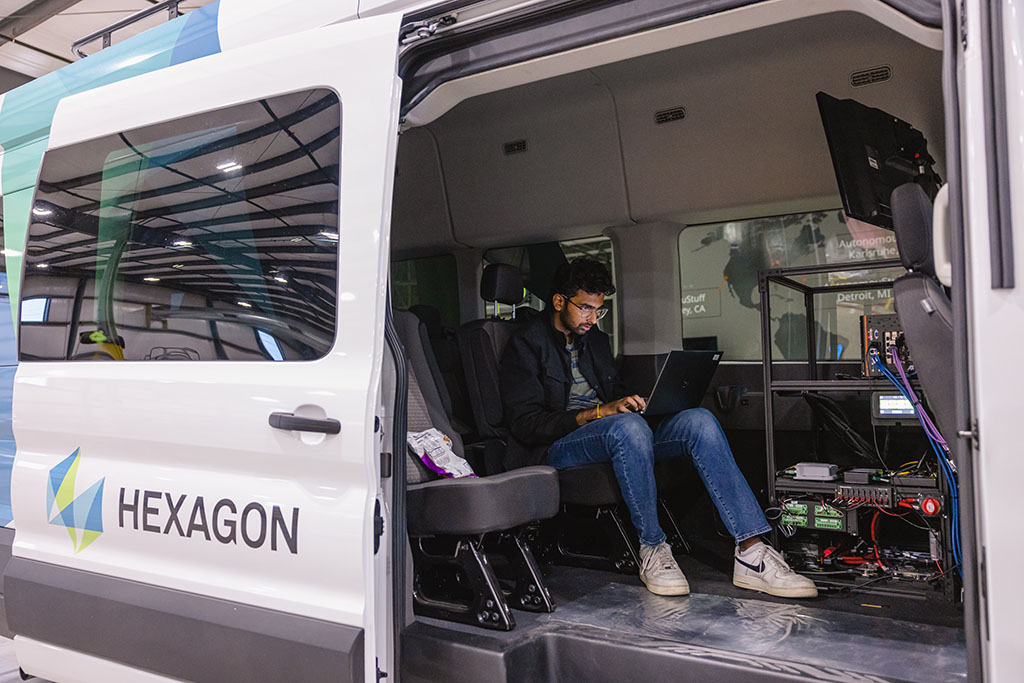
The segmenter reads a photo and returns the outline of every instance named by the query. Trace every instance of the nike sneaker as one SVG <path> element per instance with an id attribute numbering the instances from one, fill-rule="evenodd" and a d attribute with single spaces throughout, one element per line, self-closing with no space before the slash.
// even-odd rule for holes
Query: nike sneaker
<path id="1" fill-rule="evenodd" d="M 760 542 L 740 553 L 738 546 L 735 553 L 733 583 L 739 587 L 766 593 L 777 597 L 800 598 L 816 597 L 818 593 L 816 586 L 810 579 L 794 572 L 788 565 L 778 551 L 762 542 Z"/>
<path id="2" fill-rule="evenodd" d="M 672 555 L 671 548 L 666 541 L 656 546 L 641 546 L 640 551 L 641 561 L 640 578 L 649 590 L 655 594 L 668 596 L 685 595 L 689 593 L 689 584 Z"/>

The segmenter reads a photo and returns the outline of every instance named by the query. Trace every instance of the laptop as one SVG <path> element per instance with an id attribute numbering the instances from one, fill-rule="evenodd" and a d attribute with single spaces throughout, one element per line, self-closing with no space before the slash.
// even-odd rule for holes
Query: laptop
<path id="1" fill-rule="evenodd" d="M 675 350 L 670 352 L 660 371 L 646 407 L 642 414 L 646 416 L 658 416 L 677 413 L 682 410 L 699 407 L 714 375 L 722 355 L 722 351 L 712 350 Z"/>

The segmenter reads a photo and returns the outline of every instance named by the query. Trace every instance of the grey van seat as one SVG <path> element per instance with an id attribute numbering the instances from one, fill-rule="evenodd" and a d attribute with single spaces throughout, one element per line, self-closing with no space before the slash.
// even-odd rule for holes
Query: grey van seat
<path id="1" fill-rule="evenodd" d="M 909 272 L 895 281 L 893 287 L 895 306 L 920 382 L 937 427 L 948 443 L 957 437 L 954 394 L 948 390 L 953 363 L 953 340 L 952 303 L 936 277 L 932 249 L 932 204 L 923 188 L 915 183 L 907 183 L 893 191 L 891 201 L 894 228 L 900 259 Z"/>
<path id="2" fill-rule="evenodd" d="M 514 528 L 535 521 L 549 518 L 557 514 L 559 494 L 557 477 L 551 472 L 544 472 L 534 468 L 525 468 L 521 470 L 486 477 L 436 480 L 410 485 L 407 492 L 407 502 L 409 509 L 408 531 L 411 537 L 466 535 L 473 536 Z"/>
<path id="3" fill-rule="evenodd" d="M 477 535 L 509 529 L 534 521 L 553 517 L 558 511 L 559 492 L 557 476 L 553 467 L 537 466 L 486 477 L 451 479 L 440 479 L 407 450 L 407 489 L 408 533 L 413 537 L 448 535 Z M 462 454 L 461 442 L 458 437 L 449 435 L 444 421 L 433 422 L 424 392 L 431 389 L 419 384 L 414 366 L 409 371 L 408 431 L 421 431 L 434 427 L 452 438 L 454 452 Z"/>
<path id="4" fill-rule="evenodd" d="M 508 435 L 504 422 L 504 416 L 500 395 L 497 390 L 499 383 L 498 367 L 501 355 L 508 341 L 518 328 L 516 321 L 493 318 L 473 321 L 461 326 L 457 333 L 458 344 L 463 363 L 468 392 L 478 433 L 482 438 L 506 441 Z M 523 301 L 524 282 L 518 268 L 505 264 L 490 264 L 484 269 L 481 279 L 480 294 L 484 301 L 513 306 Z"/>
<path id="5" fill-rule="evenodd" d="M 624 502 L 611 464 L 593 464 L 559 470 L 558 477 L 562 503 L 599 508 L 592 517 L 600 526 L 606 547 L 601 554 L 579 553 L 570 549 L 573 532 L 556 524 L 544 536 L 543 553 L 551 562 L 633 573 L 639 567 L 639 542 L 632 526 L 624 516 Z M 466 382 L 478 433 L 484 438 L 490 461 L 501 460 L 509 437 L 500 396 L 499 362 L 507 343 L 518 328 L 517 321 L 494 318 L 468 322 L 460 328 L 457 336 L 465 370 Z M 523 300 L 524 282 L 518 268 L 505 264 L 488 264 L 481 277 L 480 296 L 484 301 L 515 305 Z M 675 547 L 689 550 L 667 506 L 663 504 L 659 506 L 667 519 L 666 529 Z M 661 481 L 675 481 L 676 463 L 667 463 L 670 472 Z"/>
<path id="6" fill-rule="evenodd" d="M 464 445 L 458 432 L 452 428 L 439 386 L 431 369 L 431 357 L 430 344 L 425 327 L 419 319 L 412 312 L 395 310 L 393 316 L 396 332 L 405 350 L 410 376 L 414 375 L 417 387 L 423 402 L 414 404 L 411 386 L 414 380 L 410 379 L 410 389 L 408 423 L 409 431 L 419 431 L 434 427 L 445 433 L 453 442 L 453 450 L 460 455 L 464 455 Z M 414 408 L 421 412 L 413 413 Z"/>
<path id="7" fill-rule="evenodd" d="M 439 309 L 434 306 L 423 304 L 409 306 L 409 312 L 413 313 L 423 323 L 431 353 L 426 354 L 434 381 L 440 395 L 445 411 L 456 430 L 465 437 L 471 436 L 473 419 L 466 395 L 465 382 L 454 329 L 450 329 L 444 326 Z"/>
<path id="8" fill-rule="evenodd" d="M 440 479 L 406 448 L 407 476 L 407 529 L 412 542 L 414 611 L 418 614 L 508 631 L 516 625 L 508 604 L 529 611 L 551 612 L 555 609 L 532 552 L 521 535 L 521 525 L 555 516 L 559 508 L 558 480 L 553 468 L 540 466 L 489 477 L 454 479 Z M 409 380 L 407 422 L 408 431 L 421 431 L 434 427 L 450 437 L 454 452 L 463 455 L 462 440 L 451 428 L 426 365 L 426 354 L 430 352 L 423 344 L 422 323 L 410 312 L 394 311 L 396 330 L 406 353 Z M 471 590 L 472 598 L 462 603 L 433 590 L 427 575 L 440 571 L 459 572 Z M 507 597 L 485 555 L 490 552 L 505 555 L 511 570 L 514 586 Z"/>

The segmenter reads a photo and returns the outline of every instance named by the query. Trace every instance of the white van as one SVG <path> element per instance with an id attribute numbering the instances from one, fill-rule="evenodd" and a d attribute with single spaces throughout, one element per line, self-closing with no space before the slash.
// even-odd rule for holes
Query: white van
<path id="1" fill-rule="evenodd" d="M 1024 465 L 1017 452 L 1024 296 L 1017 297 L 1014 226 L 1024 225 L 1024 17 L 1014 1 L 818 0 L 451 0 L 443 2 L 221 0 L 5 94 L 0 101 L 4 254 L 19 352 L 13 383 L 10 477 L 3 590 L 5 622 L 23 673 L 57 681 L 221 681 L 1018 680 L 1024 661 L 1018 618 L 1024 598 L 1016 573 L 1024 558 L 1013 521 Z M 726 354 L 705 403 L 722 422 L 740 465 L 779 529 L 772 535 L 793 565 L 819 582 L 820 599 L 798 603 L 736 591 L 721 568 L 732 552 L 692 477 L 664 504 L 694 595 L 673 599 L 648 595 L 639 582 L 624 510 L 570 490 L 548 469 L 500 474 L 502 422 L 493 416 L 469 335 L 490 318 L 542 308 L 552 264 L 586 254 L 612 265 L 618 291 L 604 325 L 626 371 L 640 376 L 671 348 L 718 348 Z M 882 111 L 922 132 L 943 183 L 934 225 L 897 249 L 891 232 L 848 221 L 814 97 L 820 92 Z M 952 453 L 953 474 L 914 428 L 884 413 L 883 381 L 862 379 L 858 320 L 892 311 L 891 281 L 918 249 L 933 289 L 950 299 L 944 372 L 918 379 Z M 431 482 L 407 456 L 406 432 L 425 421 L 450 433 L 485 477 L 456 489 Z M 852 479 L 795 495 L 789 466 L 810 459 L 866 471 L 863 488 Z M 811 396 L 825 393 L 862 441 L 836 436 L 836 410 Z M 513 266 L 508 279 L 477 289 L 491 264 Z M 782 290 L 839 286 L 807 304 Z M 811 507 L 826 521 L 810 529 Z"/>

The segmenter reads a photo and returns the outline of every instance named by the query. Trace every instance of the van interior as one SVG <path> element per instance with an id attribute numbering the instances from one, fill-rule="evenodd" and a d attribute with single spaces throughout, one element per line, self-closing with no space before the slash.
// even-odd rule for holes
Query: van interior
<path id="1" fill-rule="evenodd" d="M 408 432 L 434 427 L 448 434 L 479 475 L 484 488 L 432 494 L 453 481 L 435 481 L 413 457 L 407 459 L 407 508 L 395 503 L 394 515 L 407 514 L 410 550 L 405 579 L 408 620 L 401 643 L 401 669 L 408 680 L 797 680 L 920 681 L 965 679 L 967 668 L 961 579 L 948 548 L 950 493 L 915 419 L 886 419 L 876 407 L 894 392 L 858 383 L 873 372 L 863 350 L 864 317 L 893 315 L 892 281 L 905 273 L 893 231 L 846 218 L 815 97 L 820 92 L 882 110 L 922 131 L 939 177 L 945 173 L 942 34 L 880 2 L 802 15 L 783 2 L 772 17 L 755 8 L 741 8 L 596 46 L 544 58 L 536 63 L 477 73 L 436 88 L 407 112 L 399 142 L 391 228 L 391 300 L 402 353 L 385 368 L 385 401 L 394 391 L 396 428 L 408 413 Z M 661 360 L 672 349 L 718 349 L 725 354 L 702 404 L 721 421 L 740 467 L 776 528 L 770 537 L 794 568 L 816 580 L 820 597 L 802 602 L 737 589 L 731 582 L 733 544 L 697 476 L 685 467 L 657 472 L 662 521 L 693 594 L 675 599 L 650 594 L 637 577 L 635 532 L 605 472 L 584 472 L 562 481 L 556 505 L 544 498 L 557 480 L 546 471 L 503 472 L 504 431 L 494 367 L 515 325 L 544 309 L 555 267 L 580 255 L 596 258 L 610 267 L 617 287 L 600 327 L 611 336 L 621 373 L 638 394 L 651 388 Z M 835 464 L 849 478 L 805 485 L 795 480 L 797 463 Z M 848 489 L 845 503 L 835 489 L 859 477 L 890 486 L 891 502 Z M 774 381 L 808 381 L 817 387 L 776 391 Z M 763 279 L 768 268 L 784 280 L 787 268 L 797 268 L 792 285 Z M 799 285 L 822 287 L 808 309 Z M 770 353 L 772 387 L 765 387 L 764 353 Z M 771 430 L 766 430 L 766 402 L 771 402 Z M 917 486 L 916 498 L 895 499 Z"/>

